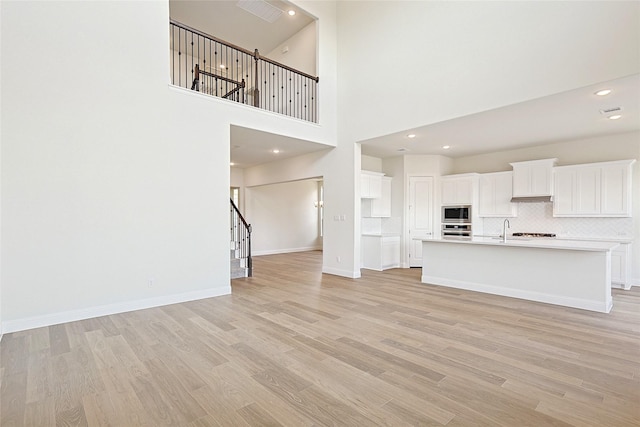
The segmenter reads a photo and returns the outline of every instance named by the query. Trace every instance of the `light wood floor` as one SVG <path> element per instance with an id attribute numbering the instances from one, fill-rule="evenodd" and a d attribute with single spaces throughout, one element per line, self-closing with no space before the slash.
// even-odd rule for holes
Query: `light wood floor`
<path id="1" fill-rule="evenodd" d="M 233 295 L 93 319 L 5 335 L 1 344 L 1 426 L 65 426 L 69 425 L 156 426 L 325 426 L 415 425 L 434 426 L 639 426 L 640 422 L 640 290 L 615 291 L 613 312 L 603 314 L 420 284 L 420 269 L 393 270 L 381 273 L 363 270 L 363 279 L 355 280 L 320 274 L 321 253 L 316 252 L 258 257 L 255 261 L 255 278 L 233 280 Z"/>

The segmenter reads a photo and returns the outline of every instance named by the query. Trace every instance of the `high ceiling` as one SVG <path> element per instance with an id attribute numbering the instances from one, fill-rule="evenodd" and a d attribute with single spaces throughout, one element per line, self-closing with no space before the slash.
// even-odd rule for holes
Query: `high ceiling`
<path id="1" fill-rule="evenodd" d="M 253 2 L 257 5 L 263 4 L 262 10 L 272 11 L 277 10 L 283 11 L 275 21 L 271 23 L 240 7 L 238 0 L 229 1 L 225 0 L 206 1 L 182 0 L 169 0 L 171 19 L 233 44 L 251 51 L 257 48 L 261 54 L 266 55 L 314 20 L 298 7 L 281 0 L 273 0 Z M 293 10 L 297 13 L 291 17 L 287 12 Z"/>
<path id="2" fill-rule="evenodd" d="M 441 154 L 452 158 L 551 143 L 640 130 L 640 74 L 630 76 L 500 108 L 449 120 L 370 139 L 362 142 L 362 154 L 383 158 L 407 154 Z M 604 114 L 600 111 L 616 108 L 620 107 L 621 119 L 613 120 L 607 118 L 615 113 Z M 595 92 L 602 89 L 610 89 L 611 93 L 605 96 L 596 96 Z M 415 138 L 408 138 L 408 134 L 414 134 Z"/>
<path id="3" fill-rule="evenodd" d="M 383 158 L 407 154 L 439 154 L 454 158 L 476 154 L 640 130 L 640 74 L 626 77 L 504 107 L 442 122 L 426 124 L 417 128 L 401 130 L 395 133 L 362 141 L 362 154 Z M 271 51 L 311 22 L 313 18 L 295 6 L 280 0 L 268 0 L 269 4 L 283 12 L 272 24 L 241 8 L 237 4 L 247 0 L 212 1 L 170 0 L 171 18 L 224 40 L 251 50 L 258 48 L 263 55 Z M 231 133 L 231 160 L 240 167 L 247 167 L 327 148 L 318 144 L 234 126 Z M 622 107 L 620 120 L 611 120 L 599 110 Z M 607 96 L 600 97 L 593 94 L 601 88 L 609 88 L 613 91 Z M 291 9 L 297 12 L 290 17 L 286 12 Z M 277 156 L 272 151 L 275 148 L 282 150 Z M 415 138 L 409 139 L 407 134 L 416 134 Z M 442 149 L 446 145 L 451 147 L 447 150 Z"/>

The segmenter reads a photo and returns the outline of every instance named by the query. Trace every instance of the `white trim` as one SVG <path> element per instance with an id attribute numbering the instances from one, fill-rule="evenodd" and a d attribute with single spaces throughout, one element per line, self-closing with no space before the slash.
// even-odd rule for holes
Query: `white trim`
<path id="1" fill-rule="evenodd" d="M 359 270 L 356 271 L 344 270 L 331 267 L 327 267 L 323 266 L 322 271 L 323 274 L 329 274 L 344 277 L 356 279 L 361 277 L 361 274 Z"/>
<path id="2" fill-rule="evenodd" d="M 125 302 L 105 305 L 38 316 L 6 321 L 2 322 L 2 328 L 5 333 L 9 333 L 86 319 L 161 306 L 231 294 L 231 285 L 184 293 Z"/>
<path id="3" fill-rule="evenodd" d="M 195 96 L 235 108 L 244 109 L 244 111 L 252 110 L 258 112 L 264 113 L 274 117 L 282 118 L 297 122 L 311 125 L 318 128 L 321 127 L 319 120 L 319 113 L 318 116 L 318 123 L 313 122 L 265 109 L 246 103 L 241 103 L 217 96 L 207 94 L 203 92 L 193 90 L 180 86 L 174 85 L 169 82 L 168 85 L 169 89 L 177 92 L 181 92 L 190 96 Z M 328 145 L 327 147 L 335 148 L 335 145 Z M 316 108 L 319 110 L 319 103 Z"/>
<path id="4" fill-rule="evenodd" d="M 293 248 L 281 249 L 271 250 L 257 251 L 253 251 L 252 256 L 259 256 L 279 254 L 290 253 L 311 251 L 322 250 L 322 246 L 315 246 L 313 247 Z"/>
<path id="5" fill-rule="evenodd" d="M 435 285 L 486 293 L 552 304 L 606 313 L 611 311 L 613 303 L 610 297 L 606 303 L 598 301 L 585 300 L 578 298 L 566 297 L 530 291 L 488 285 L 477 283 L 431 276 L 425 275 L 421 275 L 421 281 L 426 285 Z"/>

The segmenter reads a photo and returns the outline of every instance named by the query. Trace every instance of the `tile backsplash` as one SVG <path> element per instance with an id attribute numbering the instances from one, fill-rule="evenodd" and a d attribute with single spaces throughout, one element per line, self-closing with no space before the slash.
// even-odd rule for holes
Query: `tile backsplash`
<path id="1" fill-rule="evenodd" d="M 400 217 L 380 218 L 375 218 L 363 217 L 361 221 L 361 234 L 400 234 L 402 229 L 402 222 Z"/>
<path id="2" fill-rule="evenodd" d="M 607 238 L 633 238 L 633 218 L 561 218 L 553 217 L 553 203 L 518 203 L 518 217 L 509 219 L 510 225 L 509 234 L 516 232 L 540 232 L 555 233 L 558 237 Z M 504 218 L 483 218 L 484 234 L 501 234 Z"/>

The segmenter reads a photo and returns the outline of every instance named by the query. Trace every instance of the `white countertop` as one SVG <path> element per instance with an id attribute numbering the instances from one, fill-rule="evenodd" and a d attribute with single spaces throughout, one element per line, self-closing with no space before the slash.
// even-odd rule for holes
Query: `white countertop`
<path id="1" fill-rule="evenodd" d="M 400 233 L 362 233 L 362 236 L 373 237 L 399 237 L 400 235 Z"/>
<path id="2" fill-rule="evenodd" d="M 580 240 L 569 240 L 549 238 L 524 238 L 514 237 L 508 238 L 504 243 L 500 237 L 483 237 L 475 236 L 471 239 L 464 240 L 462 239 L 445 239 L 441 238 L 423 239 L 424 242 L 480 245 L 497 246 L 522 247 L 550 249 L 593 251 L 608 251 L 617 247 L 620 243 L 608 241 Z"/>

